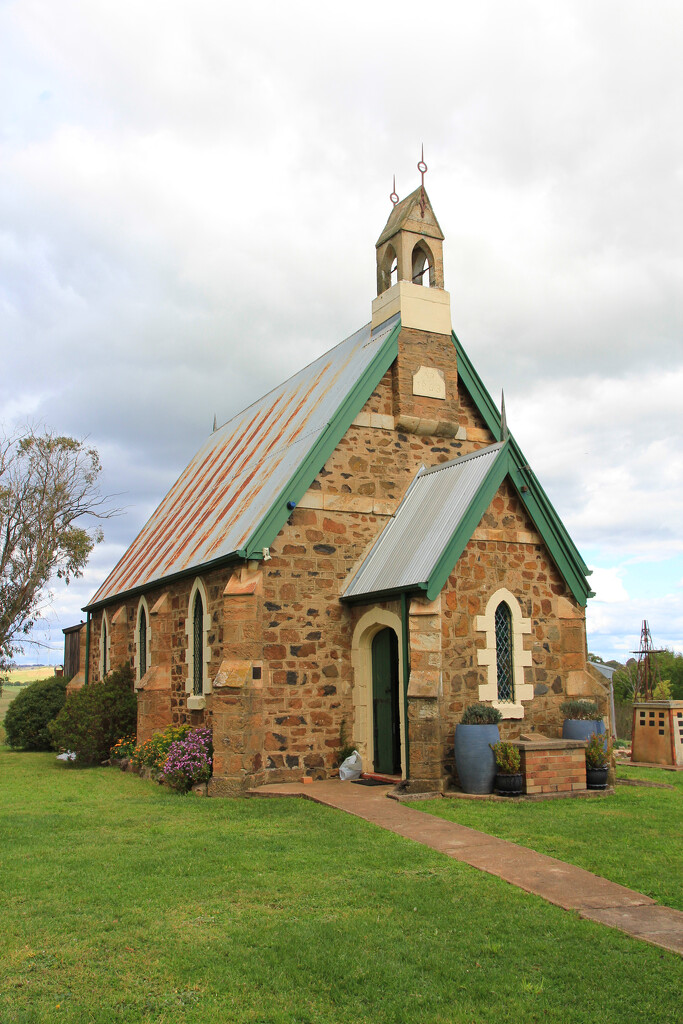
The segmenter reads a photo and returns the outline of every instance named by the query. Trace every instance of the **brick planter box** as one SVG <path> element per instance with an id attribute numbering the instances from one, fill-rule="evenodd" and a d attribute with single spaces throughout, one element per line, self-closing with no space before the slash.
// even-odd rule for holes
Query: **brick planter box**
<path id="1" fill-rule="evenodd" d="M 525 794 L 566 793 L 586 790 L 585 744 L 583 741 L 539 738 L 532 740 L 521 740 L 513 741 L 520 751 L 521 757 L 521 769 L 524 775 L 524 790 Z"/>

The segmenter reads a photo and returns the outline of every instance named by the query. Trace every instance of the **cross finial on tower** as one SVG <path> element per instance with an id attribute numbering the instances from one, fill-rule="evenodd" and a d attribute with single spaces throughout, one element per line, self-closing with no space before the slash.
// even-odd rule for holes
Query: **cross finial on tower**
<path id="1" fill-rule="evenodd" d="M 417 165 L 417 168 L 421 175 L 421 193 L 419 207 L 420 205 L 421 218 L 424 219 L 426 206 L 426 202 L 424 186 L 424 176 L 428 169 L 427 165 L 424 161 L 424 146 L 422 143 L 421 158 Z"/>
<path id="2" fill-rule="evenodd" d="M 393 176 L 393 188 L 392 192 L 389 197 L 394 207 L 396 206 L 399 201 L 399 197 L 396 192 L 396 188 L 395 173 Z"/>

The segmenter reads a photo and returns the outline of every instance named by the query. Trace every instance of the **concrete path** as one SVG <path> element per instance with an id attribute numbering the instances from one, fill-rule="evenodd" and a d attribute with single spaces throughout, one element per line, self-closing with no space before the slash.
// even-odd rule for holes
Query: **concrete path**
<path id="1" fill-rule="evenodd" d="M 666 949 L 683 955 L 683 913 L 657 904 L 650 898 L 580 868 L 518 845 L 419 811 L 387 797 L 390 786 L 367 787 L 332 780 L 307 784 L 289 784 L 265 786 L 251 791 L 253 797 L 301 797 L 344 811 L 499 877 L 564 909 L 577 911 L 580 917 L 602 923 Z"/>

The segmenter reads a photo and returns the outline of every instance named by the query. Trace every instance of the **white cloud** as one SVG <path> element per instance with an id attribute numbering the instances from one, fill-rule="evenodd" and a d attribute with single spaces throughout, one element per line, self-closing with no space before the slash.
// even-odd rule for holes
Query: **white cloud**
<path id="1" fill-rule="evenodd" d="M 223 420 L 368 320 L 374 281 L 374 242 L 386 220 L 392 172 L 402 196 L 416 186 L 419 143 L 424 140 L 428 189 L 446 236 L 445 269 L 456 331 L 493 394 L 505 386 L 510 425 L 577 541 L 606 572 L 602 593 L 619 594 L 619 559 L 655 559 L 683 549 L 680 394 L 683 384 L 681 281 L 681 137 L 683 10 L 671 0 L 659 4 L 657 17 L 644 5 L 483 1 L 476 5 L 438 0 L 418 17 L 414 3 L 398 0 L 390 9 L 350 0 L 343 8 L 298 1 L 252 5 L 119 0 L 25 0 L 0 7 L 0 335 L 10 341 L 3 353 L 0 408 L 7 424 L 35 417 L 65 432 L 90 436 L 104 456 L 104 491 L 120 492 L 128 514 L 106 525 L 108 539 L 87 571 L 103 574 L 210 430 L 214 411 Z M 59 616 L 79 616 L 74 598 L 56 593 Z M 675 633 L 678 611 L 664 597 L 659 612 Z M 628 608 L 639 596 L 629 578 L 629 601 L 606 601 L 607 609 Z"/>

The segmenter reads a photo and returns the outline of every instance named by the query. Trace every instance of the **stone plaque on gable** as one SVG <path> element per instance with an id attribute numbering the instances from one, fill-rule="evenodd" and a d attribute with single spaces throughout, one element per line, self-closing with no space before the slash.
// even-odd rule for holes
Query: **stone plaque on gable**
<path id="1" fill-rule="evenodd" d="M 418 370 L 413 376 L 413 395 L 441 399 L 445 400 L 446 396 L 445 376 L 442 370 L 432 367 L 420 366 Z"/>

